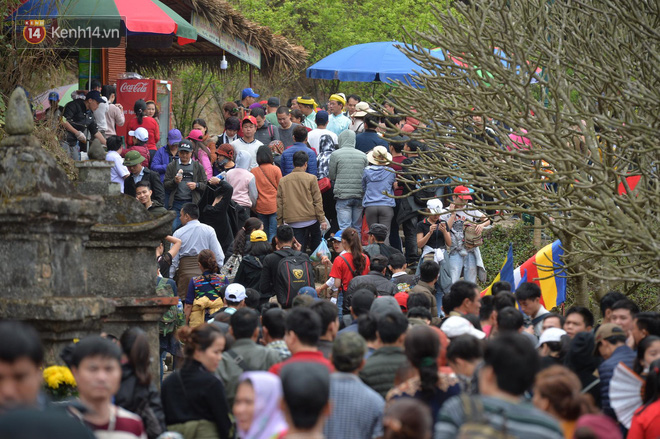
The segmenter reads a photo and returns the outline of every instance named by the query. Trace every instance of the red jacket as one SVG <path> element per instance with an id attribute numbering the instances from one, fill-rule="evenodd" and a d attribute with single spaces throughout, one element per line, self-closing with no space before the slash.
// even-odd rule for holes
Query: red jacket
<path id="1" fill-rule="evenodd" d="M 160 128 L 157 121 L 151 117 L 145 116 L 143 119 L 142 124 L 138 124 L 137 118 L 133 118 L 128 124 L 128 131 L 133 131 L 139 127 L 146 128 L 149 134 L 149 138 L 146 145 L 149 150 L 157 150 L 157 144 L 160 140 Z M 132 146 L 134 142 L 133 137 L 129 136 L 126 142 L 128 146 Z"/>

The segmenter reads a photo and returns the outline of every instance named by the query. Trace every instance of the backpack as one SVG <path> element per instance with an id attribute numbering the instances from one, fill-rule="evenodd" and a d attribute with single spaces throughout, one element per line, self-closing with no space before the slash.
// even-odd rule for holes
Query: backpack
<path id="1" fill-rule="evenodd" d="M 514 436 L 507 434 L 506 423 L 506 418 L 501 431 L 488 423 L 488 421 L 484 414 L 484 409 L 482 401 L 475 397 L 463 393 L 460 396 L 465 416 L 464 422 L 458 430 L 457 439 L 514 439 Z"/>
<path id="2" fill-rule="evenodd" d="M 465 223 L 464 228 L 464 244 L 466 249 L 470 249 L 478 247 L 484 243 L 482 233 L 476 233 L 476 224 L 472 223 Z"/>
<path id="3" fill-rule="evenodd" d="M 173 333 L 180 327 L 185 326 L 185 317 L 183 311 L 183 306 L 179 298 L 179 304 L 170 306 L 170 307 L 162 316 L 159 322 L 159 334 L 166 337 L 168 334 Z M 157 295 L 161 297 L 176 297 L 171 286 L 167 282 L 167 278 L 161 278 L 156 286 Z M 165 290 L 165 294 L 158 292 L 160 290 Z"/>
<path id="4" fill-rule="evenodd" d="M 220 270 L 220 274 L 224 276 L 228 284 L 233 282 L 235 278 L 240 265 L 242 261 L 242 256 L 239 254 L 232 254 L 229 258 L 224 264 Z"/>
<path id="5" fill-rule="evenodd" d="M 311 260 L 307 254 L 296 251 L 293 252 L 281 250 L 274 252 L 284 258 L 278 262 L 276 281 L 277 300 L 283 308 L 291 308 L 293 300 L 297 295 L 300 289 L 307 286 L 315 287 L 314 276 L 314 272 Z"/>
<path id="6" fill-rule="evenodd" d="M 421 188 L 420 190 L 412 194 L 415 203 L 420 206 L 426 207 L 428 199 L 429 200 L 437 197 L 436 192 L 437 187 L 432 187 L 428 185 L 422 185 L 419 183 L 414 187 L 417 189 Z M 428 180 L 431 178 L 426 176 L 421 176 L 422 180 Z"/>

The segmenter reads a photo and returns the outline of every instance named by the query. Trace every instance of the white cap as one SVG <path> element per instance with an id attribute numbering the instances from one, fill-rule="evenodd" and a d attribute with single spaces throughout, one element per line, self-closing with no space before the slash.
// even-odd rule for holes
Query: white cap
<path id="1" fill-rule="evenodd" d="M 551 327 L 542 332 L 537 347 L 541 347 L 544 343 L 553 342 L 559 342 L 562 336 L 568 334 L 564 330 L 559 328 Z"/>
<path id="2" fill-rule="evenodd" d="M 247 298 L 246 294 L 246 290 L 244 286 L 240 284 L 236 283 L 232 283 L 227 286 L 225 290 L 225 299 L 234 302 L 241 302 Z"/>
<path id="3" fill-rule="evenodd" d="M 431 214 L 438 215 L 442 215 L 448 212 L 444 209 L 441 199 L 431 199 L 427 201 L 427 208 L 430 212 Z"/>
<path id="4" fill-rule="evenodd" d="M 128 135 L 134 137 L 138 140 L 143 142 L 147 142 L 149 138 L 149 135 L 147 129 L 143 127 L 138 127 L 136 130 L 128 132 Z"/>
<path id="5" fill-rule="evenodd" d="M 445 320 L 441 326 L 441 330 L 451 339 L 461 335 L 468 334 L 480 339 L 485 338 L 486 334 L 473 326 L 471 322 L 464 318 L 459 316 L 451 316 Z"/>

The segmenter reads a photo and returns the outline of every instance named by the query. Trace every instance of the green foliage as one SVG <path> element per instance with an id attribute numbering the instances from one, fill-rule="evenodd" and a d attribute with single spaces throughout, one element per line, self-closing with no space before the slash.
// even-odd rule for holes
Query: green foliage
<path id="1" fill-rule="evenodd" d="M 499 272 L 505 260 L 508 251 L 509 243 L 513 243 L 514 263 L 514 267 L 519 266 L 533 256 L 539 249 L 534 247 L 533 240 L 533 228 L 518 221 L 512 227 L 507 227 L 497 224 L 487 231 L 484 238 L 484 244 L 480 247 L 482 258 L 484 262 L 488 277 L 486 282 L 483 287 L 488 286 Z"/>
<path id="2" fill-rule="evenodd" d="M 248 0 L 232 0 L 233 5 L 251 20 L 270 27 L 275 33 L 279 33 L 304 47 L 310 53 L 308 65 L 344 47 L 362 43 L 405 39 L 404 25 L 410 31 L 415 30 L 426 31 L 435 21 L 428 2 L 421 0 L 367 0 L 360 2 L 353 0 L 332 1 L 326 0 L 278 0 L 264 1 Z M 441 11 L 448 8 L 447 2 L 438 6 Z"/>

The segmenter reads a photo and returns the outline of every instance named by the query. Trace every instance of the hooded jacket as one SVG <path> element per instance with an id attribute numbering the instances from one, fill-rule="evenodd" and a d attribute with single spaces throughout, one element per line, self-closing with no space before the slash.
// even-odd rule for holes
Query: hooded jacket
<path id="1" fill-rule="evenodd" d="M 396 203 L 393 197 L 393 185 L 397 176 L 389 166 L 371 165 L 364 170 L 362 178 L 362 185 L 364 192 L 363 207 L 376 206 L 385 206 L 394 207 Z"/>
<path id="2" fill-rule="evenodd" d="M 267 120 L 265 120 L 261 128 L 258 128 L 255 133 L 255 139 L 259 140 L 264 145 L 269 145 L 270 142 L 276 140 L 280 140 L 279 131 L 276 127 Z"/>
<path id="3" fill-rule="evenodd" d="M 238 204 L 245 207 L 252 207 L 257 200 L 258 194 L 254 175 L 249 170 L 251 158 L 250 154 L 246 151 L 240 150 L 235 158 L 236 167 L 228 171 L 226 175 L 226 181 L 234 188 L 232 199 Z"/>
<path id="4" fill-rule="evenodd" d="M 364 170 L 368 163 L 366 154 L 356 149 L 355 148 L 355 133 L 349 130 L 345 130 L 339 136 L 339 140 L 337 148 L 330 156 L 329 165 L 329 177 L 334 183 L 334 195 L 336 199 L 350 199 L 355 198 L 362 199 L 363 195 L 362 182 L 362 177 Z"/>

